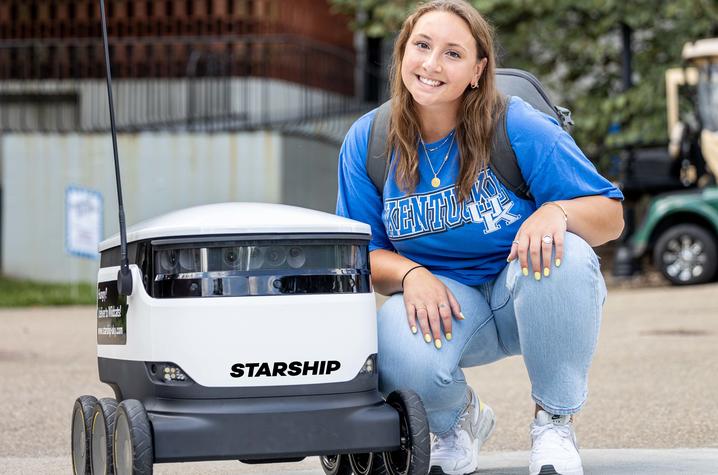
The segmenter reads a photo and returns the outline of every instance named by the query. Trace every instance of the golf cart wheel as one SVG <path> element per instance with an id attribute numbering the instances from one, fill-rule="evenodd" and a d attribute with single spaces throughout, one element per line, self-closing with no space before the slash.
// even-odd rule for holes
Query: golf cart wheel
<path id="1" fill-rule="evenodd" d="M 113 475 L 114 471 L 112 453 L 112 441 L 117 405 L 117 401 L 111 398 L 103 398 L 96 402 L 93 410 L 92 421 L 91 444 L 91 463 L 93 475 Z"/>
<path id="2" fill-rule="evenodd" d="M 396 409 L 400 417 L 400 447 L 397 451 L 383 453 L 384 469 L 388 475 L 425 475 L 429 472 L 430 464 L 430 438 L 428 422 L 426 412 L 419 396 L 411 390 L 398 390 L 393 392 L 388 397 L 386 402 Z"/>
<path id="3" fill-rule="evenodd" d="M 661 234 L 656 243 L 654 250 L 654 263 L 661 272 L 673 285 L 687 285 L 704 283 L 712 280 L 716 273 L 718 254 L 716 247 L 716 240 L 714 236 L 703 228 L 693 224 L 681 224 L 669 228 Z"/>
<path id="4" fill-rule="evenodd" d="M 320 462 L 323 470 L 326 475 L 352 475 L 352 469 L 350 465 L 348 454 L 339 454 L 337 455 L 332 455 L 320 456 Z"/>
<path id="5" fill-rule="evenodd" d="M 73 470 L 74 475 L 88 475 L 91 473 L 90 442 L 91 426 L 93 407 L 97 401 L 95 397 L 84 395 L 77 398 L 73 406 L 71 436 L 71 447 Z"/>
<path id="6" fill-rule="evenodd" d="M 151 475 L 153 471 L 153 463 L 154 459 L 152 433 L 150 423 L 146 412 L 141 402 L 137 400 L 130 399 L 122 401 L 117 407 L 113 437 L 113 462 L 116 475 Z"/>

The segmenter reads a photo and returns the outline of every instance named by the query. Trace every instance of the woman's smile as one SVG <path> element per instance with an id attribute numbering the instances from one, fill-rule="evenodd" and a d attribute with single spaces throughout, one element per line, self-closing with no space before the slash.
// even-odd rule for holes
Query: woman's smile
<path id="1" fill-rule="evenodd" d="M 443 82 L 438 80 L 434 80 L 420 75 L 416 75 L 416 76 L 421 83 L 430 87 L 431 88 L 436 88 L 446 83 Z"/>

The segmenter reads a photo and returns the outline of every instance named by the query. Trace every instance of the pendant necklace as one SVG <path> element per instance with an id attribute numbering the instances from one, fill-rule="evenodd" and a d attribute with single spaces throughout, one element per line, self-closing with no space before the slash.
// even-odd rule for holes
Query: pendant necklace
<path id="1" fill-rule="evenodd" d="M 425 152 L 426 157 L 429 164 L 432 172 L 434 176 L 431 182 L 432 188 L 437 188 L 441 185 L 441 181 L 438 176 L 449 157 L 450 153 L 454 140 L 454 133 L 451 134 L 452 139 L 450 143 L 449 142 L 449 147 L 439 168 L 435 171 L 432 163 L 426 146 L 423 140 L 420 135 L 420 140 Z"/>

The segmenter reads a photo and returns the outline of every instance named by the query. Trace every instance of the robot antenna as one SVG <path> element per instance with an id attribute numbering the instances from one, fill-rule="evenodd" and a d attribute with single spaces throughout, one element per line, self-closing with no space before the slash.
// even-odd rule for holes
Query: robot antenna
<path id="1" fill-rule="evenodd" d="M 111 72 L 104 0 L 99 0 L 100 6 L 102 34 L 106 67 L 106 73 L 111 129 L 113 148 L 119 212 L 120 246 L 121 256 L 117 282 L 118 294 L 128 296 L 132 293 L 132 277 L 129 267 L 127 252 L 127 244 L 124 209 L 122 195 L 119 161 L 113 100 L 111 80 Z"/>

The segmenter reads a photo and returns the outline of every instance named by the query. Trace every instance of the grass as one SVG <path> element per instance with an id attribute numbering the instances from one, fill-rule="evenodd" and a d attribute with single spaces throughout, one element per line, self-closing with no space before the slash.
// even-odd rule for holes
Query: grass
<path id="1" fill-rule="evenodd" d="M 86 283 L 78 284 L 60 284 L 21 280 L 0 276 L 0 307 L 46 306 L 65 305 L 96 305 L 96 289 L 94 285 Z"/>

